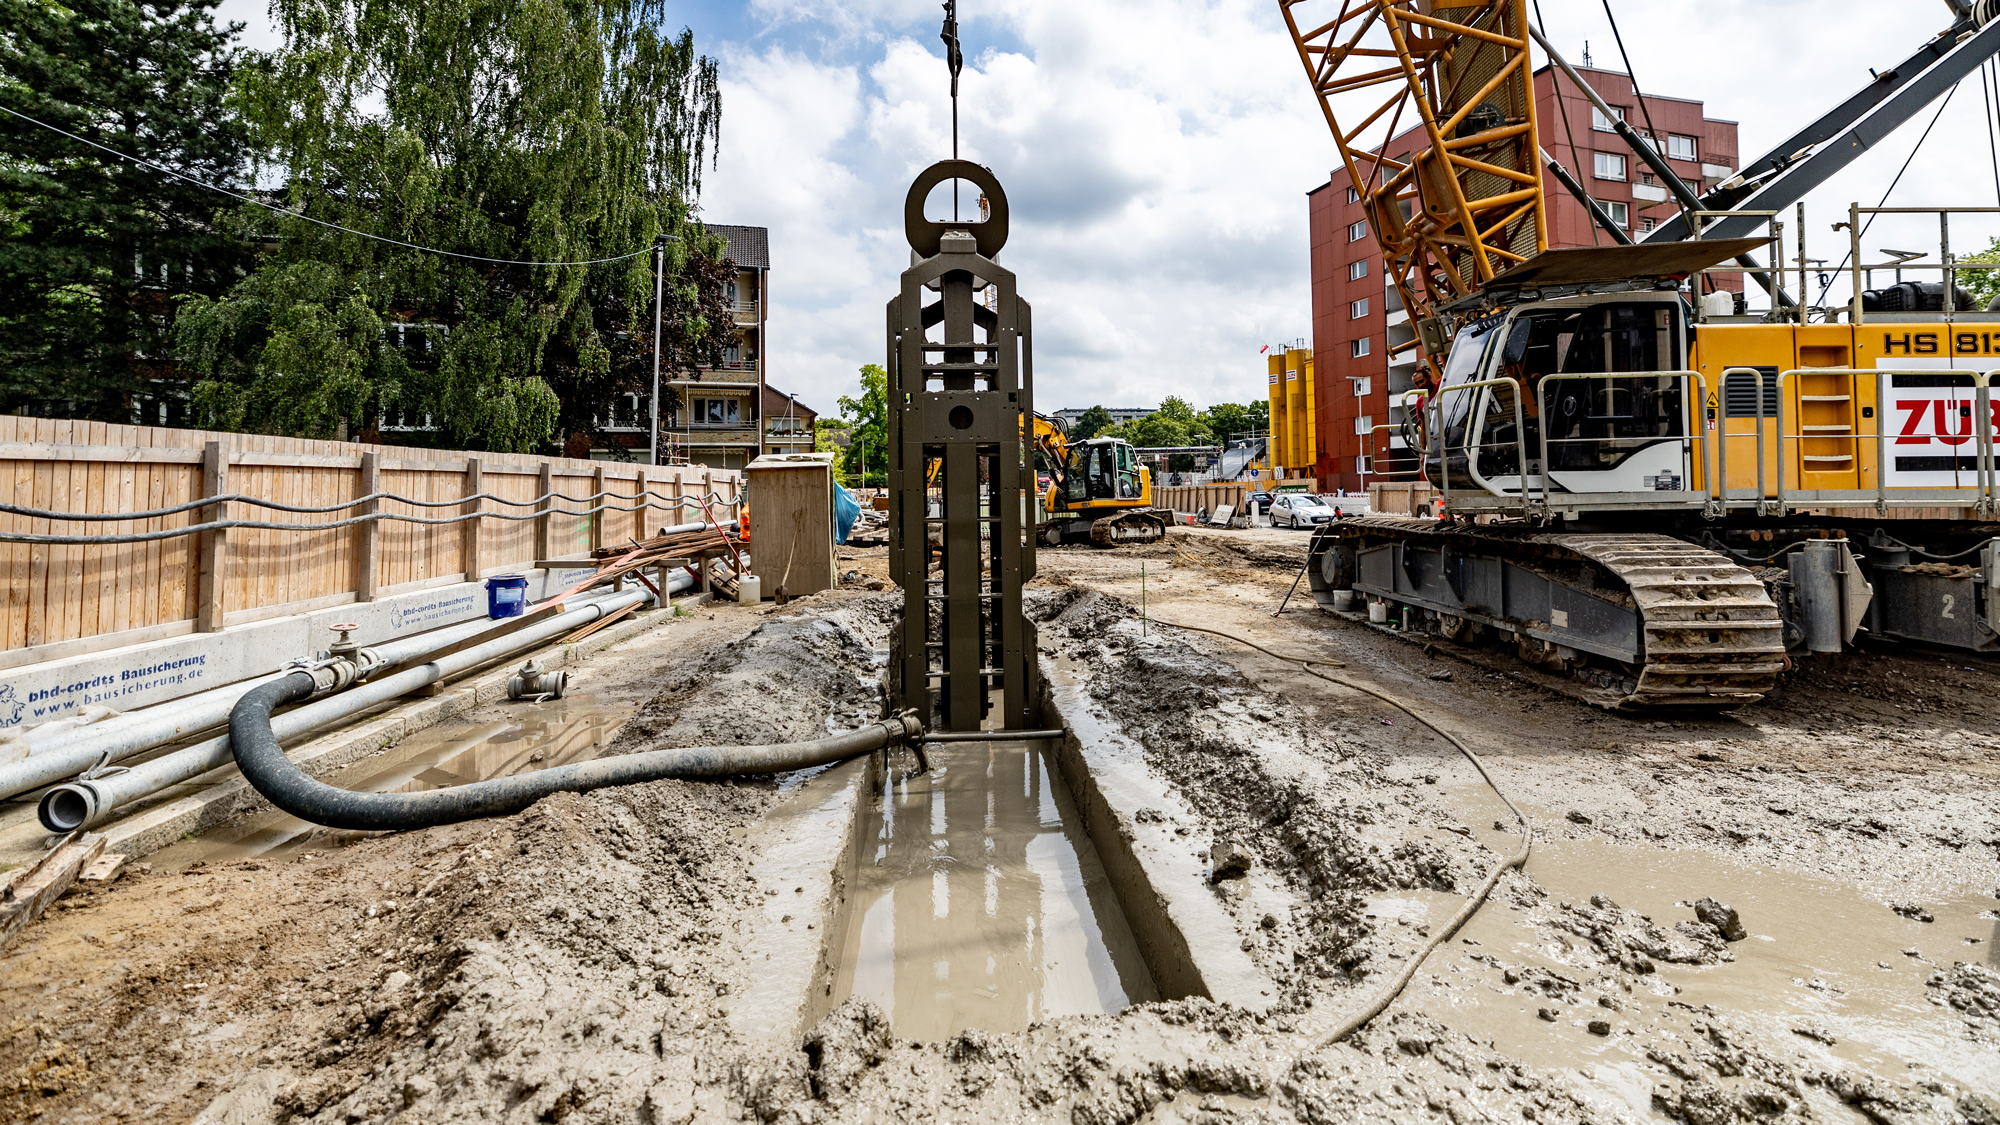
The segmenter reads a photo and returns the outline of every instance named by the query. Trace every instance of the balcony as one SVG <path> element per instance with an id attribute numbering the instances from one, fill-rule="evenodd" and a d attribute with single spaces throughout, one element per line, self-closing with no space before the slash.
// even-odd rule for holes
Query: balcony
<path id="1" fill-rule="evenodd" d="M 671 426 L 669 431 L 684 445 L 696 447 L 724 445 L 731 446 L 757 446 L 759 438 L 756 431 L 741 424 Z"/>
<path id="2" fill-rule="evenodd" d="M 1663 186 L 1642 183 L 1632 184 L 1631 190 L 1635 199 L 1653 203 L 1665 202 L 1671 197 L 1667 188 Z"/>
<path id="3" fill-rule="evenodd" d="M 757 303 L 753 301 L 736 303 L 730 310 L 733 322 L 739 326 L 754 326 L 759 320 Z"/>
<path id="4" fill-rule="evenodd" d="M 755 385 L 761 380 L 757 366 L 754 362 L 723 364 L 711 369 L 705 368 L 695 373 L 682 372 L 670 380 L 673 384 L 684 386 L 715 385 Z"/>

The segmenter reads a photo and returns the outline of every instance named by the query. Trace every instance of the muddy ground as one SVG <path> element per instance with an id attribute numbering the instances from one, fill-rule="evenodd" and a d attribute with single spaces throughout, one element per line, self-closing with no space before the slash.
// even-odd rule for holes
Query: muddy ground
<path id="1" fill-rule="evenodd" d="M 132 872 L 105 888 L 74 890 L 0 957 L 0 1119 L 59 1122 L 899 1120 L 1047 1121 L 1765 1121 L 2000 1122 L 2000 716 L 1994 667 L 1942 653 L 1891 649 L 1814 661 L 1789 676 L 1776 698 L 1726 715 L 1651 723 L 1597 712 L 1479 655 L 1439 650 L 1320 613 L 1303 593 L 1271 617 L 1303 558 L 1303 532 L 1177 532 L 1151 548 L 1043 550 L 1033 608 L 1047 660 L 1060 660 L 1191 809 L 1188 835 L 1228 873 L 1213 888 L 1279 994 L 1261 1015 L 1198 998 L 1145 1003 L 1116 1016 L 1061 1017 L 1012 1033 L 969 1031 L 938 1044 L 903 1041 L 868 1004 L 846 1003 L 794 1041 L 747 1041 L 730 1028 L 728 1008 L 759 972 L 742 951 L 768 897 L 791 891 L 754 882 L 759 821 L 798 780 L 656 784 L 547 800 L 515 818 L 365 839 L 341 849 Z M 885 573 L 880 551 L 851 550 L 843 589 L 763 610 L 723 606 L 607 650 L 578 679 L 632 717 L 608 749 L 810 737 L 872 716 L 894 594 L 869 591 Z M 1326 1031 L 1368 1000 L 1519 839 L 1511 817 L 1458 752 L 1399 711 L 1257 651 L 1162 623 L 1201 624 L 1342 666 L 1322 670 L 1401 697 L 1471 745 L 1534 823 L 1533 854 L 1385 1013 L 1343 1044 L 1322 1046 Z"/>

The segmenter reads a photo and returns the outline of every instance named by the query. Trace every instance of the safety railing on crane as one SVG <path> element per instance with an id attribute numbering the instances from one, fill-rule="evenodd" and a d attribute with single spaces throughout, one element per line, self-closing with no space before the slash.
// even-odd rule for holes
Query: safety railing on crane
<path id="1" fill-rule="evenodd" d="M 1520 486 L 1498 494 L 1524 515 L 1571 507 L 1701 508 L 1714 517 L 1738 509 L 1773 515 L 1804 508 L 1844 507 L 1905 508 L 1940 507 L 1970 508 L 1978 519 L 2000 516 L 2000 396 L 2000 369 L 1986 372 L 1932 368 L 1798 368 L 1778 372 L 1733 366 L 1720 373 L 1712 404 L 1705 377 L 1697 371 L 1568 373 L 1543 376 L 1535 384 L 1538 458 L 1530 460 L 1526 410 L 1519 380 L 1501 377 L 1447 386 L 1428 404 L 1429 456 L 1446 465 L 1457 454 L 1471 471 L 1481 455 L 1512 456 Z M 1685 487 L 1656 484 L 1643 491 L 1568 493 L 1555 489 L 1553 449 L 1568 444 L 1603 444 L 1604 436 L 1552 436 L 1550 400 L 1563 383 L 1635 379 L 1679 379 L 1685 432 L 1622 439 L 1647 446 L 1670 441 L 1681 448 Z M 1473 403 L 1456 443 L 1444 423 L 1449 396 L 1506 387 L 1514 435 L 1497 441 L 1483 433 L 1485 415 Z M 1733 482 L 1730 449 L 1754 449 L 1752 482 Z M 1749 379 L 1748 417 L 1732 408 L 1732 389 Z M 1434 483 L 1447 506 L 1454 504 L 1453 473 L 1445 470 Z M 1747 431 L 1732 431 L 1730 422 L 1749 423 Z M 1899 457 L 1898 444 L 1918 447 Z"/>
<path id="2" fill-rule="evenodd" d="M 1937 312 L 1942 323 L 1953 324 L 1955 312 L 1985 312 L 1981 309 L 1957 310 L 1958 278 L 1961 272 L 1981 272 L 1992 278 L 1991 271 L 2000 270 L 2000 261 L 1972 262 L 1961 260 L 1951 251 L 1951 215 L 2000 215 L 2000 207 L 1864 207 L 1850 203 L 1847 222 L 1835 226 L 1836 231 L 1844 226 L 1849 234 L 1848 271 L 1851 285 L 1848 312 L 1850 324 L 1865 324 L 1864 293 L 1875 289 L 1873 274 L 1879 270 L 1894 270 L 1899 284 L 1905 271 L 1921 273 L 1936 272 L 1941 275 L 1940 309 L 1880 310 L 1892 312 Z M 1872 263 L 1864 262 L 1861 242 L 1865 220 L 1882 215 L 1936 215 L 1939 223 L 1938 262 L 1923 262 L 1924 254 L 1890 250 L 1883 252 L 1898 255 L 1895 261 Z M 1803 247 L 1799 256 L 1803 264 Z"/>
<path id="3" fill-rule="evenodd" d="M 1650 372 L 1561 373 L 1542 376 L 1536 383 L 1540 473 L 1537 480 L 1541 503 L 1546 507 L 1550 497 L 1549 483 L 1554 472 L 1550 446 L 1582 444 L 1602 445 L 1607 441 L 1626 441 L 1649 447 L 1668 441 L 1680 445 L 1683 472 L 1672 475 L 1685 481 L 1686 487 L 1676 487 L 1655 475 L 1653 486 L 1643 491 L 1593 494 L 1592 500 L 1600 504 L 1608 500 L 1622 507 L 1681 507 L 1709 499 L 1706 489 L 1695 487 L 1694 469 L 1699 469 L 1705 485 L 1708 480 L 1709 442 L 1704 424 L 1683 425 L 1681 434 L 1640 435 L 1626 438 L 1609 438 L 1601 436 L 1551 437 L 1550 388 L 1566 382 L 1600 382 L 1608 399 L 1622 392 L 1630 396 L 1630 388 L 1615 386 L 1616 382 L 1637 379 L 1672 379 L 1681 382 L 1682 418 L 1705 421 L 1705 405 L 1708 399 L 1706 379 L 1696 370 Z M 1585 414 L 1585 421 L 1614 422 L 1624 417 L 1607 409 L 1600 415 Z"/>

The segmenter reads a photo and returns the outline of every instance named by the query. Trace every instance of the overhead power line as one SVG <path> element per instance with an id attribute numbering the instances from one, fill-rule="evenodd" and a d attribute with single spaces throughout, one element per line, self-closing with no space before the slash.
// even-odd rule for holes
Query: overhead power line
<path id="1" fill-rule="evenodd" d="M 289 218 L 370 240 L 446 257 L 498 265 L 537 267 L 575 267 L 620 262 L 651 252 L 652 246 L 610 258 L 563 262 L 499 259 L 438 249 L 358 230 L 288 210 L 245 194 L 202 181 L 143 158 L 131 155 L 77 135 L 1 105 L 0 111 L 70 139 L 200 188 L 239 200 Z"/>

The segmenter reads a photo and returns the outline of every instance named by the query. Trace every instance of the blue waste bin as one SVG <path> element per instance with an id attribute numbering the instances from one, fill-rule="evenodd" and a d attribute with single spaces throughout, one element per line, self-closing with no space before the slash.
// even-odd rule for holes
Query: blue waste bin
<path id="1" fill-rule="evenodd" d="M 502 575 L 489 578 L 486 582 L 490 618 L 501 618 L 519 616 L 524 612 L 527 597 L 526 592 L 528 581 L 523 575 Z"/>

